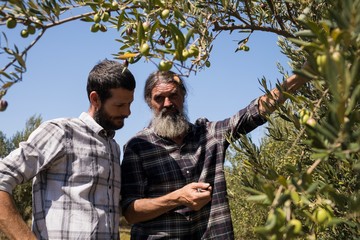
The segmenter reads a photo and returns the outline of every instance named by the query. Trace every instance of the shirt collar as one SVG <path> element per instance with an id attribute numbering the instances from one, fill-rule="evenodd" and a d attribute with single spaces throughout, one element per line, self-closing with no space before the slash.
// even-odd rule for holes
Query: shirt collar
<path id="1" fill-rule="evenodd" d="M 91 129 L 97 134 L 102 137 L 105 138 L 114 138 L 115 134 L 115 131 L 111 130 L 106 131 L 106 130 L 97 123 L 87 112 L 82 112 L 79 118 Z"/>

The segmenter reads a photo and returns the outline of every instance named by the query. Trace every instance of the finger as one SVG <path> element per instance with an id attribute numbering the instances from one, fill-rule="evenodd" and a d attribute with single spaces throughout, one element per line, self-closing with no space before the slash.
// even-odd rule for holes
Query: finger
<path id="1" fill-rule="evenodd" d="M 202 189 L 206 190 L 207 189 L 211 186 L 210 183 L 198 182 L 196 183 L 194 183 L 193 187 Z"/>
<path id="2" fill-rule="evenodd" d="M 213 190 L 212 189 L 210 184 L 206 185 L 205 185 L 201 187 L 196 188 L 197 192 L 209 191 Z"/>

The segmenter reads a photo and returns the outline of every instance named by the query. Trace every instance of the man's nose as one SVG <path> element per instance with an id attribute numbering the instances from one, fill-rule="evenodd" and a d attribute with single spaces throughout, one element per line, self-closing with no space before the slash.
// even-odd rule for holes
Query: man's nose
<path id="1" fill-rule="evenodd" d="M 164 107 L 168 107 L 173 105 L 173 104 L 169 98 L 167 96 L 164 100 Z"/>
<path id="2" fill-rule="evenodd" d="M 127 116 L 125 117 L 129 117 L 131 114 L 131 110 L 129 105 L 122 113 L 122 115 Z"/>

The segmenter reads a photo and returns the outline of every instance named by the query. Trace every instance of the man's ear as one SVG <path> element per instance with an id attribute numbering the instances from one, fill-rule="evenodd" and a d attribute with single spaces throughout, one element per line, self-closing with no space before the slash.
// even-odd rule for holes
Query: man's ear
<path id="1" fill-rule="evenodd" d="M 96 91 L 92 91 L 89 96 L 90 101 L 91 105 L 95 107 L 95 109 L 99 109 L 101 104 L 101 101 L 99 96 Z"/>

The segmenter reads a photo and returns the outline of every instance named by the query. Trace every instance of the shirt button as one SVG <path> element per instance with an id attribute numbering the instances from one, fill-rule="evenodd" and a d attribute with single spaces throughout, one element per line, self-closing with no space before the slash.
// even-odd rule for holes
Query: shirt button
<path id="1" fill-rule="evenodd" d="M 189 174 L 190 173 L 187 169 L 186 173 Z"/>

